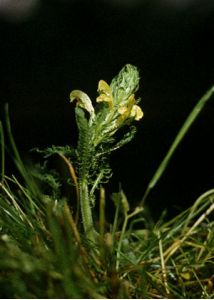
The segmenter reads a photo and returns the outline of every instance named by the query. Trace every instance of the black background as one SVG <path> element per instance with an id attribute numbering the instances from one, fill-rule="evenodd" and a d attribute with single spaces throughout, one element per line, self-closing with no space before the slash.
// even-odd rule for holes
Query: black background
<path id="1" fill-rule="evenodd" d="M 130 202 L 135 204 L 141 199 L 148 183 L 186 117 L 198 100 L 214 82 L 214 2 L 210 0 L 198 1 L 181 1 L 179 7 L 179 1 L 165 0 L 134 1 L 135 5 L 125 5 L 119 0 L 117 5 L 110 1 L 67 1 L 40 1 L 40 5 L 34 14 L 23 20 L 15 21 L 1 17 L 0 24 L 0 98 L 1 119 L 4 119 L 4 103 L 9 103 L 13 131 L 18 146 L 23 156 L 33 147 L 44 147 L 53 145 L 75 144 L 77 136 L 72 105 L 69 102 L 69 92 L 74 89 L 82 89 L 95 100 L 98 80 L 103 79 L 109 82 L 127 62 L 139 67 L 141 78 L 141 85 L 138 95 L 142 98 L 141 105 L 145 115 L 142 121 L 138 124 L 138 132 L 134 141 L 113 155 L 111 164 L 115 173 L 106 191 L 117 191 L 119 182 L 121 182 Z M 214 121 L 214 98 L 206 107 L 176 152 L 166 172 L 147 201 L 154 213 L 158 215 L 165 207 L 171 212 L 189 206 L 200 194 L 213 187 L 214 145 L 213 141 Z"/>

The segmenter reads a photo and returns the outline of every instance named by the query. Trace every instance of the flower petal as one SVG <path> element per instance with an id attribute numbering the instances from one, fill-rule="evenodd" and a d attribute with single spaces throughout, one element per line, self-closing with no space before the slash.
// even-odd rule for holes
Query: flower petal
<path id="1" fill-rule="evenodd" d="M 92 115 L 94 115 L 94 109 L 91 101 L 88 95 L 85 93 L 79 90 L 73 90 L 70 95 L 70 101 L 73 102 L 76 98 L 77 102 L 77 105 L 83 108 L 87 111 Z"/>
<path id="2" fill-rule="evenodd" d="M 121 106 L 123 107 L 120 107 L 119 106 L 118 111 L 120 115 L 124 115 L 127 111 L 128 110 L 126 106 Z"/>
<path id="3" fill-rule="evenodd" d="M 108 102 L 110 106 L 111 105 L 113 104 L 112 92 L 110 87 L 104 80 L 100 80 L 98 84 L 98 89 L 99 95 L 96 100 L 98 102 Z"/>
<path id="4" fill-rule="evenodd" d="M 133 118 L 137 121 L 139 121 L 143 116 L 144 115 L 142 110 L 141 109 L 138 105 L 133 105 L 130 116 L 133 117 L 135 117 Z"/>

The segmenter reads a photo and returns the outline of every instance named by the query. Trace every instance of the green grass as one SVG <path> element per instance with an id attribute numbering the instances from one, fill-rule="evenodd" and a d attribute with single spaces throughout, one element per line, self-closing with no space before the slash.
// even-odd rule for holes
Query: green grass
<path id="1" fill-rule="evenodd" d="M 150 181 L 141 205 L 130 211 L 128 199 L 121 188 L 111 196 L 115 206 L 114 218 L 112 224 L 105 217 L 109 195 L 105 195 L 104 187 L 98 183 L 103 173 L 99 172 L 88 185 L 90 189 L 89 197 L 94 194 L 98 209 L 95 217 L 93 212 L 93 218 L 94 234 L 87 235 L 88 226 L 84 227 L 81 211 L 81 193 L 79 193 L 79 181 L 78 164 L 72 160 L 75 153 L 70 147 L 52 147 L 40 152 L 44 155 L 44 163 L 31 165 L 24 163 L 16 146 L 12 133 L 9 119 L 8 106 L 6 110 L 6 122 L 7 134 L 10 144 L 9 148 L 14 161 L 13 175 L 7 176 L 7 166 L 5 160 L 5 133 L 0 122 L 1 156 L 0 211 L 0 298 L 214 298 L 214 223 L 213 219 L 214 203 L 214 189 L 207 191 L 197 199 L 192 206 L 169 221 L 165 221 L 163 215 L 154 226 L 145 211 L 143 205 L 151 189 L 155 187 L 160 177 L 166 169 L 170 159 L 192 124 L 214 92 L 213 86 L 199 101 L 183 125 L 169 151 Z M 50 163 L 50 157 L 58 164 Z M 60 161 L 60 171 L 57 169 Z"/>

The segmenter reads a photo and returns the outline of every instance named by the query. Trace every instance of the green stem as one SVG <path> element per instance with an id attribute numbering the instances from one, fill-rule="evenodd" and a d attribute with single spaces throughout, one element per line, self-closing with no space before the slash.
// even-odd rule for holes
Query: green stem
<path id="1" fill-rule="evenodd" d="M 120 236 L 119 242 L 118 244 L 117 253 L 116 268 L 117 272 L 119 269 L 120 262 L 120 258 L 122 243 L 126 229 L 129 218 L 130 217 L 126 214 L 125 213 L 125 217 L 122 229 Z"/>
<path id="2" fill-rule="evenodd" d="M 90 199 L 89 194 L 87 177 L 85 176 L 81 178 L 79 183 L 80 193 L 80 201 L 82 218 L 84 230 L 86 234 L 88 239 L 89 239 L 93 242 L 95 242 L 95 232 L 93 222 L 92 213 L 90 205 Z"/>

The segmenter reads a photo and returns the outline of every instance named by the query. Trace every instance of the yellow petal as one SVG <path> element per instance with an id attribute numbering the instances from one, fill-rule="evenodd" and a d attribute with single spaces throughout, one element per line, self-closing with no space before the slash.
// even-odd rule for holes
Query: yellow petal
<path id="1" fill-rule="evenodd" d="M 110 87 L 104 80 L 100 80 L 98 84 L 98 89 L 99 95 L 96 100 L 98 102 L 108 102 L 110 106 L 111 105 L 112 105 L 113 100 L 112 99 L 112 92 Z"/>
<path id="2" fill-rule="evenodd" d="M 100 80 L 98 84 L 98 92 L 101 93 L 108 95 L 106 96 L 111 96 L 112 94 L 111 88 L 110 87 L 104 80 Z"/>
<path id="3" fill-rule="evenodd" d="M 85 93 L 79 90 L 73 90 L 70 95 L 70 101 L 73 102 L 76 98 L 77 102 L 77 105 L 83 108 L 87 111 L 92 115 L 94 114 L 94 109 L 91 101 L 88 95 Z"/>
<path id="4" fill-rule="evenodd" d="M 119 108 L 118 111 L 120 115 L 124 115 L 128 110 L 126 106 L 123 106 Z"/>
<path id="5" fill-rule="evenodd" d="M 143 112 L 139 106 L 134 103 L 136 103 L 135 96 L 133 93 L 128 99 L 127 106 L 123 106 L 119 107 L 118 111 L 121 116 L 119 118 L 119 122 L 121 122 L 128 118 L 133 118 L 138 121 L 139 120 L 143 117 Z"/>
<path id="6" fill-rule="evenodd" d="M 131 107 L 136 103 L 135 96 L 133 93 L 128 99 L 128 107 Z"/>
<path id="7" fill-rule="evenodd" d="M 118 110 L 119 114 L 123 115 L 124 116 L 124 120 L 125 119 L 131 116 L 132 117 L 134 116 L 132 115 L 131 114 L 132 110 L 135 103 L 135 98 L 133 93 L 128 99 L 126 102 L 126 105 L 124 105 L 120 106 Z"/>
<path id="8" fill-rule="evenodd" d="M 144 115 L 142 110 L 141 109 L 138 105 L 133 105 L 130 116 L 133 117 L 135 117 L 133 118 L 137 121 L 139 121 L 143 116 Z"/>

